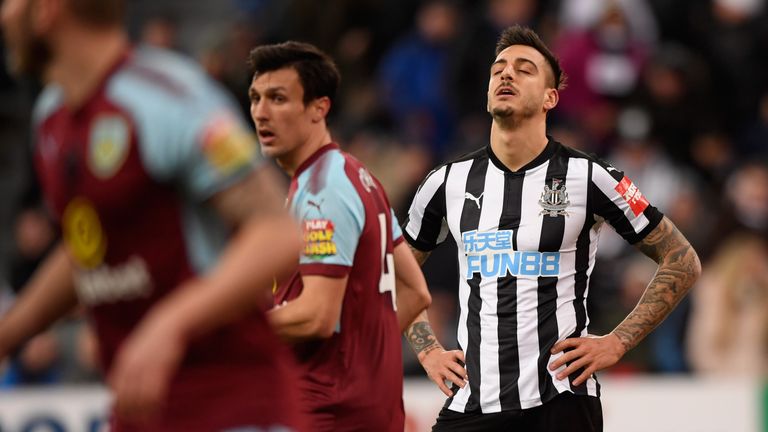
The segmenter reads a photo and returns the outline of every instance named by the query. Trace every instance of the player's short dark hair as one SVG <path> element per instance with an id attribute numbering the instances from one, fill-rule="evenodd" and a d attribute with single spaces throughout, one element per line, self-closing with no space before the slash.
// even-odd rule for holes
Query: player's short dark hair
<path id="1" fill-rule="evenodd" d="M 340 83 L 340 74 L 333 60 L 325 53 L 315 46 L 307 43 L 292 41 L 282 43 L 260 46 L 250 51 L 249 62 L 255 77 L 268 72 L 290 67 L 294 68 L 297 72 L 304 91 L 303 101 L 305 105 L 313 100 L 323 97 L 327 97 L 333 101 Z"/>
<path id="2" fill-rule="evenodd" d="M 497 56 L 505 49 L 513 45 L 523 45 L 531 47 L 535 49 L 542 54 L 552 69 L 554 80 L 552 86 L 557 89 L 563 88 L 566 80 L 566 75 L 562 70 L 558 59 L 550 50 L 535 31 L 527 27 L 519 25 L 515 25 L 505 29 L 500 36 L 497 43 L 495 54 Z"/>
<path id="3" fill-rule="evenodd" d="M 78 19 L 87 24 L 98 27 L 108 27 L 122 24 L 125 16 L 125 0 L 66 0 L 68 8 Z"/>

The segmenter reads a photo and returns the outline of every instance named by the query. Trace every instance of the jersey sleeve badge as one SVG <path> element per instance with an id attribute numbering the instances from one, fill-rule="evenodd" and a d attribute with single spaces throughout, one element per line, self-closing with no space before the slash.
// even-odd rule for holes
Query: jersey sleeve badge
<path id="1" fill-rule="evenodd" d="M 649 203 L 645 197 L 633 182 L 628 177 L 624 176 L 620 182 L 616 185 L 615 189 L 629 205 L 635 216 L 639 216 L 649 205 Z"/>
<path id="2" fill-rule="evenodd" d="M 331 220 L 327 219 L 309 219 L 304 221 L 303 227 L 304 249 L 304 255 L 309 258 L 318 259 L 336 255 L 337 251 L 337 247 L 333 239 L 335 228 Z"/>
<path id="3" fill-rule="evenodd" d="M 202 138 L 202 149 L 208 163 L 217 171 L 222 174 L 228 174 L 250 164 L 254 157 L 256 150 L 255 139 L 230 117 L 222 115 L 214 118 L 204 130 Z"/>

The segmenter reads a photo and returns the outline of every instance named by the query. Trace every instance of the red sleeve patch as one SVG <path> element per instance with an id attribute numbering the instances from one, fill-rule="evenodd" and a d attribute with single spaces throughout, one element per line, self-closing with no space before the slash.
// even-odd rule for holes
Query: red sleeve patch
<path id="1" fill-rule="evenodd" d="M 641 192 L 628 177 L 624 176 L 622 180 L 616 185 L 615 189 L 629 205 L 635 216 L 639 216 L 650 204 Z"/>

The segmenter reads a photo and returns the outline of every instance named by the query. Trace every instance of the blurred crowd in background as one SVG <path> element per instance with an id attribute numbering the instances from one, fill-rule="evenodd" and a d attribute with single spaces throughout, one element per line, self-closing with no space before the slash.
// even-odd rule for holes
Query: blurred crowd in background
<path id="1" fill-rule="evenodd" d="M 367 164 L 385 186 L 401 221 L 422 178 L 435 165 L 488 143 L 490 118 L 486 111 L 487 82 L 498 33 L 508 25 L 523 24 L 535 28 L 558 56 L 569 80 L 557 108 L 549 114 L 549 134 L 564 144 L 601 156 L 626 173 L 649 199 L 677 225 L 701 255 L 705 272 L 699 284 L 667 321 L 608 373 L 739 374 L 765 378 L 768 368 L 768 10 L 765 0 L 323 0 L 129 0 L 129 28 L 136 42 L 173 49 L 195 59 L 241 101 L 244 115 L 248 115 L 247 91 L 251 76 L 244 59 L 255 45 L 292 39 L 312 42 L 334 56 L 342 74 L 342 85 L 329 122 L 336 141 Z M 40 83 L 13 79 L 0 67 L 0 311 L 9 306 L 58 235 L 41 202 L 30 161 L 30 111 Z M 93 338 L 79 311 L 70 319 L 31 341 L 0 369 L 0 386 L 87 381 L 97 378 Z M 605 228 L 589 293 L 590 333 L 607 333 L 633 308 L 656 268 L 654 263 Z M 436 332 L 446 346 L 456 347 L 457 277 L 455 245 L 439 247 L 424 267 L 434 299 L 430 312 Z M 419 364 L 404 345 L 407 374 L 422 375 Z"/>

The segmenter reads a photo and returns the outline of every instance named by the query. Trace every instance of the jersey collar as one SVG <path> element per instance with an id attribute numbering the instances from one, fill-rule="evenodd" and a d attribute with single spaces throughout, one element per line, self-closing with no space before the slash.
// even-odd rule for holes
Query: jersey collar
<path id="1" fill-rule="evenodd" d="M 334 142 L 330 143 L 322 146 L 308 158 L 303 162 L 302 162 L 296 170 L 293 177 L 296 178 L 307 169 L 317 160 L 324 154 L 329 151 L 338 149 L 340 148 L 338 144 Z"/>
<path id="2" fill-rule="evenodd" d="M 499 158 L 494 154 L 490 144 L 486 148 L 491 162 L 498 168 L 504 172 L 515 174 L 519 174 L 543 164 L 553 156 L 557 150 L 557 143 L 551 136 L 547 135 L 548 142 L 543 151 L 531 161 L 516 171 L 511 170 L 501 162 Z"/>

